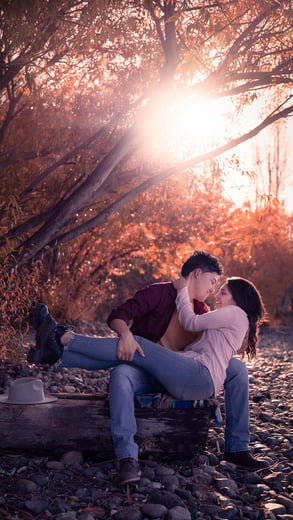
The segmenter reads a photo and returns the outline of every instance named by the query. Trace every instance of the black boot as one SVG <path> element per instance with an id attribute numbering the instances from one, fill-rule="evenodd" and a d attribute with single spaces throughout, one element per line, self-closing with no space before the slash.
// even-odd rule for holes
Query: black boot
<path id="1" fill-rule="evenodd" d="M 36 333 L 36 347 L 31 348 L 28 353 L 27 359 L 29 363 L 42 364 L 48 364 L 52 365 L 58 361 L 62 355 L 64 348 L 60 341 L 61 336 L 68 330 L 64 327 L 57 324 L 50 314 L 47 307 L 43 304 L 38 304 L 34 314 L 34 320 L 37 328 Z"/>
<path id="2" fill-rule="evenodd" d="M 36 330 L 39 328 L 49 315 L 49 311 L 47 306 L 44 304 L 40 302 L 38 302 L 33 312 L 33 326 Z"/>
<path id="3" fill-rule="evenodd" d="M 255 471 L 269 467 L 269 462 L 263 459 L 258 459 L 252 456 L 251 451 L 242 451 L 240 452 L 224 452 L 224 460 L 231 462 L 240 468 L 248 470 Z"/>

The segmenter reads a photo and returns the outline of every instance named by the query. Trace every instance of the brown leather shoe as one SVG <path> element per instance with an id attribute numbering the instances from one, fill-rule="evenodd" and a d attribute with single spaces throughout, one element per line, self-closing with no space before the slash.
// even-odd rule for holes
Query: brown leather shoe
<path id="1" fill-rule="evenodd" d="M 250 451 L 242 451 L 238 452 L 225 452 L 223 458 L 228 462 L 234 463 L 237 467 L 248 470 L 255 471 L 268 467 L 269 463 L 263 459 L 257 459 L 253 457 Z"/>
<path id="2" fill-rule="evenodd" d="M 139 462 L 132 458 L 124 458 L 126 459 L 121 459 L 119 462 L 120 465 L 118 479 L 118 484 L 123 485 L 127 485 L 125 484 L 136 482 L 140 480 L 141 471 L 139 469 Z"/>

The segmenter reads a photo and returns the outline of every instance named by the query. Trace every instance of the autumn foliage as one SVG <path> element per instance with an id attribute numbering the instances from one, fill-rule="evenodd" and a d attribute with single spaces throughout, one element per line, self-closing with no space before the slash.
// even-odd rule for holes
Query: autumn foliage
<path id="1" fill-rule="evenodd" d="M 256 283 L 262 293 L 272 322 L 278 317 L 280 297 L 292 281 L 291 269 L 293 256 L 292 217 L 286 214 L 280 199 L 252 197 L 259 202 L 236 208 L 225 193 L 225 174 L 236 166 L 231 157 L 224 154 L 258 134 L 265 128 L 284 121 L 293 111 L 290 88 L 293 78 L 291 57 L 292 11 L 289 0 L 275 1 L 267 0 L 226 2 L 158 0 L 76 0 L 30 0 L 19 2 L 9 1 L 0 4 L 1 71 L 0 82 L 0 182 L 1 334 L 0 355 L 2 359 L 22 355 L 20 336 L 26 331 L 31 304 L 40 298 L 50 305 L 57 319 L 105 319 L 111 308 L 145 284 L 177 276 L 183 261 L 196 249 L 206 249 L 217 255 L 225 267 L 225 274 L 246 276 Z M 204 93 L 211 100 L 231 100 L 234 107 L 228 118 L 228 128 L 211 141 L 177 149 L 179 133 L 172 109 L 182 97 L 193 100 Z M 241 113 L 256 102 L 258 106 L 257 118 L 249 127 L 239 128 Z M 196 126 L 203 126 L 204 115 Z M 167 128 L 173 127 L 172 140 Z"/>

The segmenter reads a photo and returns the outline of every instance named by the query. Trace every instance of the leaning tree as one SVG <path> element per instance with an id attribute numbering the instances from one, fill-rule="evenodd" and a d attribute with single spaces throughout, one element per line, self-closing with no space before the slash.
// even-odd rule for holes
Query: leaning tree
<path id="1" fill-rule="evenodd" d="M 108 217 L 131 200 L 168 177 L 221 155 L 254 136 L 267 126 L 290 115 L 293 107 L 289 89 L 293 81 L 292 36 L 292 8 L 290 0 L 227 0 L 218 2 L 189 0 L 99 1 L 66 0 L 62 3 L 44 0 L 21 2 L 8 1 L 1 4 L 1 79 L 1 117 L 0 140 L 2 246 L 4 253 L 13 253 L 14 262 L 20 267 L 24 266 L 90 230 L 98 228 Z M 190 153 L 181 160 L 171 157 L 153 162 L 145 145 L 144 125 L 147 120 L 149 132 L 156 132 L 156 111 L 163 120 L 167 111 L 182 94 L 191 100 L 204 94 L 210 98 L 232 99 L 235 112 L 258 101 L 259 112 L 249 128 L 241 131 L 232 119 L 228 133 L 207 149 Z"/>

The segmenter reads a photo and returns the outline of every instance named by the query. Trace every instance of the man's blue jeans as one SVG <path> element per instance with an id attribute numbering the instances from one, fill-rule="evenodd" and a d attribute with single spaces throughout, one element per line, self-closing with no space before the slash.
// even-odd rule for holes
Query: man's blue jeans
<path id="1" fill-rule="evenodd" d="M 136 426 L 134 400 L 136 394 L 164 392 L 164 387 L 146 372 L 135 366 L 124 364 L 116 367 L 111 371 L 109 388 L 110 394 L 111 425 L 112 437 L 116 455 L 118 459 L 130 457 L 138 459 L 138 446 L 135 442 Z M 250 440 L 249 429 L 248 372 L 245 364 L 237 358 L 231 358 L 226 372 L 227 376 L 224 384 L 225 392 L 225 411 L 226 415 L 225 438 L 225 451 L 231 452 L 246 451 Z"/>

